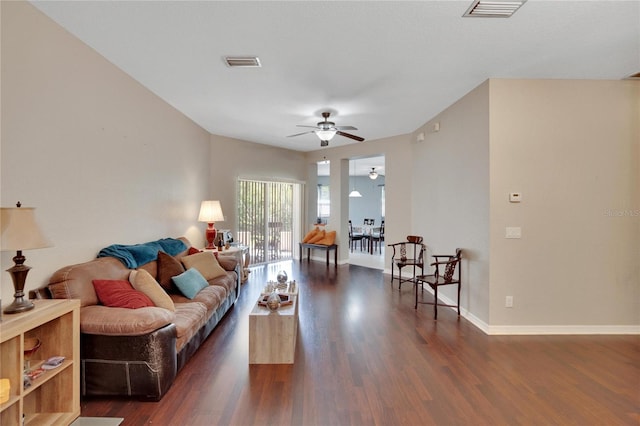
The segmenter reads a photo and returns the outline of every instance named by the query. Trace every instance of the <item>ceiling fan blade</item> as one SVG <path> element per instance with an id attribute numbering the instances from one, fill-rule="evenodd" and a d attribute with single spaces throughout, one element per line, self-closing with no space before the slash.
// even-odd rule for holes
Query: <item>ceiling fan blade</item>
<path id="1" fill-rule="evenodd" d="M 317 129 L 319 128 L 317 126 L 301 125 L 296 125 L 296 127 L 312 128 Z"/>
<path id="2" fill-rule="evenodd" d="M 335 126 L 335 129 L 338 130 L 359 130 L 355 127 L 351 126 Z"/>
<path id="3" fill-rule="evenodd" d="M 353 139 L 361 142 L 365 140 L 364 138 L 354 135 L 348 133 L 340 132 L 342 131 L 337 131 L 336 133 L 341 136 Z"/>
<path id="4" fill-rule="evenodd" d="M 302 135 L 311 133 L 315 133 L 312 131 L 306 131 L 308 132 L 304 132 L 300 133 L 287 136 L 288 137 L 293 137 Z"/>

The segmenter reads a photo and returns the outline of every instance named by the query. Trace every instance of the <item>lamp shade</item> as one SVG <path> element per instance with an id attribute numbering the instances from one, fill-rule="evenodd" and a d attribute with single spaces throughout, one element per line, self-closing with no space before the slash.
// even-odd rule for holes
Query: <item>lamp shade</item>
<path id="1" fill-rule="evenodd" d="M 355 189 L 349 194 L 349 197 L 355 198 L 360 197 L 362 197 L 361 193 Z"/>
<path id="2" fill-rule="evenodd" d="M 36 249 L 48 247 L 52 246 L 51 242 L 45 237 L 35 219 L 35 208 L 23 207 L 18 207 L 14 208 L 0 208 L 0 227 L 1 231 L 0 250 L 5 251 L 12 251 Z"/>
<path id="3" fill-rule="evenodd" d="M 199 216 L 197 221 L 210 223 L 215 222 L 224 221 L 224 216 L 222 211 L 220 202 L 217 200 L 208 200 L 206 201 L 202 201 Z"/>

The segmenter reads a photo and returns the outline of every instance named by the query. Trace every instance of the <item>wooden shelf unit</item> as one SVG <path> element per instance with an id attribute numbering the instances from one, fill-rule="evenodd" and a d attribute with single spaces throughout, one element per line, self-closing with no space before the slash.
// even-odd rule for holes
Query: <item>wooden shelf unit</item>
<path id="1" fill-rule="evenodd" d="M 80 302 L 76 300 L 59 299 L 61 300 L 34 300 L 35 309 L 17 314 L 3 314 L 0 324 L 0 378 L 9 378 L 11 385 L 10 396 L 8 401 L 0 405 L 0 424 L 4 426 L 23 425 L 70 425 L 80 414 L 80 377 L 79 316 Z M 23 387 L 24 341 L 26 337 L 38 337 L 42 344 L 32 357 L 30 362 L 32 370 L 39 367 L 50 357 L 60 355 L 66 357 L 62 365 L 52 370 L 47 370 L 26 388 Z"/>

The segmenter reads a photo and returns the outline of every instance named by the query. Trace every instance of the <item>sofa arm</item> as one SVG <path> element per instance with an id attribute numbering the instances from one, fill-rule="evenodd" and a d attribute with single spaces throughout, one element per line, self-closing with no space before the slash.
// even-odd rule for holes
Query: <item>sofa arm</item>
<path id="1" fill-rule="evenodd" d="M 83 396 L 133 396 L 148 400 L 159 401 L 170 387 L 177 373 L 176 328 L 174 324 L 170 324 L 151 333 L 139 336 L 113 336 L 81 334 L 81 391 Z"/>
<path id="2" fill-rule="evenodd" d="M 226 270 L 227 271 L 235 271 L 237 264 L 237 260 L 235 257 L 229 256 L 218 256 L 218 262 L 222 268 Z"/>
<path id="3" fill-rule="evenodd" d="M 135 336 L 144 335 L 152 332 L 174 322 L 175 320 L 175 313 L 166 309 L 155 307 L 147 307 L 136 309 L 119 308 L 100 305 L 92 305 L 81 308 L 80 315 L 80 324 L 81 332 L 85 334 L 119 336 Z"/>

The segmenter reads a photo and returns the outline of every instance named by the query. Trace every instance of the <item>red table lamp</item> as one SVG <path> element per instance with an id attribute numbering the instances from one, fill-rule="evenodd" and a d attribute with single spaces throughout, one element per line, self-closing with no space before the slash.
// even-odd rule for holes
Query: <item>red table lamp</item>
<path id="1" fill-rule="evenodd" d="M 220 221 L 224 221 L 224 217 L 219 200 L 209 200 L 207 201 L 202 201 L 198 221 L 202 222 L 206 222 L 208 226 L 205 233 L 205 238 L 207 242 L 206 249 L 213 249 L 217 231 L 214 226 L 214 223 Z"/>

